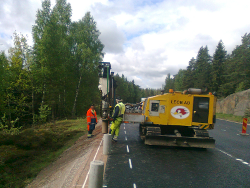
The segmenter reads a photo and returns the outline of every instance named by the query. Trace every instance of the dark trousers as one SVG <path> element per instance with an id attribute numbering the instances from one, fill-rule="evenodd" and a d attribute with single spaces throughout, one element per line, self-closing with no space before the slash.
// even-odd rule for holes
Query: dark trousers
<path id="1" fill-rule="evenodd" d="M 95 128 L 95 123 L 91 123 L 89 126 L 88 134 L 92 134 L 92 133 Z"/>

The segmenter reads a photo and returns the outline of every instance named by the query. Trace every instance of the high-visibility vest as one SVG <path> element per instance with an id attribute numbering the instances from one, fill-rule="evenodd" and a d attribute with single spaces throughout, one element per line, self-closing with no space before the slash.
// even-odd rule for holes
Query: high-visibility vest
<path id="1" fill-rule="evenodd" d="M 117 104 L 116 103 L 115 109 L 118 105 L 119 109 L 119 110 L 118 117 L 119 117 L 125 113 L 125 105 L 121 102 Z"/>
<path id="2" fill-rule="evenodd" d="M 95 109 L 93 113 L 91 107 L 87 112 L 87 123 L 96 123 L 97 121 L 97 117 Z"/>

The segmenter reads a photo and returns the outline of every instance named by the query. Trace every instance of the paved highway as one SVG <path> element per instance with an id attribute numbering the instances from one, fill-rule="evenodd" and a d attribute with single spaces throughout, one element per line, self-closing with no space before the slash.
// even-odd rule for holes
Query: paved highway
<path id="1" fill-rule="evenodd" d="M 214 130 L 210 131 L 210 136 L 214 137 L 216 141 L 216 149 L 201 149 L 148 146 L 143 144 L 139 137 L 138 128 L 139 124 L 122 124 L 119 137 L 118 142 L 112 144 L 112 153 L 108 157 L 104 180 L 104 187 L 113 188 L 128 188 L 167 187 L 190 187 L 194 188 L 217 187 L 233 188 L 244 187 L 250 187 L 250 136 L 243 136 L 239 135 L 241 128 L 240 124 L 229 122 L 222 120 L 217 120 Z"/>

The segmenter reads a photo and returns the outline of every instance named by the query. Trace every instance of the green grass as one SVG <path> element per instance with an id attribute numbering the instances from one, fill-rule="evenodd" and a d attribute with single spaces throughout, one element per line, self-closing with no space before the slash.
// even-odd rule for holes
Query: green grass
<path id="1" fill-rule="evenodd" d="M 237 116 L 230 114 L 228 114 L 216 113 L 216 117 L 222 119 L 233 121 L 242 123 L 243 121 L 243 117 L 241 116 Z M 250 118 L 248 116 L 248 122 L 250 122 Z"/>
<path id="2" fill-rule="evenodd" d="M 86 119 L 78 119 L 74 120 L 66 120 L 58 121 L 54 123 L 49 123 L 24 130 L 18 135 L 14 136 L 8 135 L 4 135 L 0 133 L 0 188 L 15 187 L 24 187 L 33 180 L 42 169 L 46 167 L 52 162 L 56 160 L 63 152 L 75 143 L 80 137 L 86 133 L 87 128 L 86 123 Z"/>

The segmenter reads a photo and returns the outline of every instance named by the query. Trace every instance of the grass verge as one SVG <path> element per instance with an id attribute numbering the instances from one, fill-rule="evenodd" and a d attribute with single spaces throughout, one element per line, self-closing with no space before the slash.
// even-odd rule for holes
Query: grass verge
<path id="1" fill-rule="evenodd" d="M 80 137 L 86 133 L 87 128 L 86 123 L 86 119 L 78 119 L 74 120 L 66 120 L 58 121 L 54 123 L 49 123 L 31 128 L 23 130 L 19 135 L 6 135 L 0 133 L 0 188 L 15 187 L 24 187 L 34 179 L 41 170 L 47 166 L 56 159 L 67 149 L 75 143 Z"/>
<path id="2" fill-rule="evenodd" d="M 243 117 L 241 116 L 237 116 L 230 114 L 216 113 L 216 117 L 222 119 L 233 121 L 241 123 L 243 122 Z M 250 122 L 250 118 L 248 116 L 248 122 Z"/>

